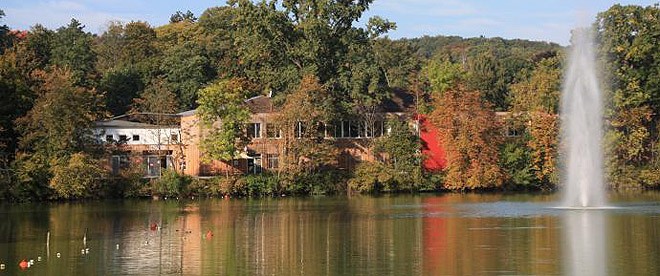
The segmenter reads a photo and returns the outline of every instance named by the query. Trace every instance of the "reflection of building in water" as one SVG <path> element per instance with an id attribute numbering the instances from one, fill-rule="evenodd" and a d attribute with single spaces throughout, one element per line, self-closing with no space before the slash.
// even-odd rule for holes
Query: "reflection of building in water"
<path id="1" fill-rule="evenodd" d="M 184 208 L 181 213 L 171 213 L 163 212 L 154 217 L 149 218 L 149 222 L 132 224 L 136 227 L 124 232 L 120 239 L 119 256 L 119 271 L 123 274 L 136 274 L 145 275 L 168 274 L 201 275 L 201 246 L 200 215 L 198 211 L 198 206 Z"/>
<path id="2" fill-rule="evenodd" d="M 457 209 L 456 203 L 464 204 L 469 201 L 468 196 L 460 195 L 447 195 L 439 197 L 423 197 L 423 203 L 425 215 L 423 219 L 423 245 L 424 275 L 431 275 L 534 274 L 559 274 L 559 251 L 557 230 L 557 219 L 550 217 L 475 217 L 468 215 L 472 211 Z M 482 196 L 478 201 L 483 202 Z M 490 205 L 488 208 L 497 208 Z M 486 208 L 482 206 L 474 208 Z"/>

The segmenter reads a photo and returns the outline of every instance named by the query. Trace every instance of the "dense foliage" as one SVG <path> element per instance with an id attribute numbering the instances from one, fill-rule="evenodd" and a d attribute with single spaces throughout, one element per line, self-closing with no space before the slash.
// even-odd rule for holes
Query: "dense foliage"
<path id="1" fill-rule="evenodd" d="M 146 185 L 135 169 L 111 180 L 116 196 L 175 195 L 185 194 L 230 195 L 336 193 L 350 190 L 364 192 L 387 191 L 501 189 L 554 189 L 558 183 L 558 115 L 564 55 L 562 46 L 551 43 L 496 38 L 441 36 L 393 40 L 385 36 L 396 24 L 380 17 L 370 18 L 366 24 L 357 24 L 373 1 L 322 1 L 300 0 L 268 1 L 230 0 L 225 6 L 211 7 L 198 16 L 188 12 L 175 12 L 167 25 L 154 27 L 145 22 L 111 22 L 102 34 L 87 33 L 83 24 L 75 19 L 52 31 L 38 24 L 26 31 L 12 31 L 10 26 L 0 25 L 0 198 L 20 200 L 96 197 L 108 191 L 99 188 L 98 178 L 108 178 L 86 165 L 99 162 L 103 152 L 89 143 L 89 130 L 95 120 L 132 112 L 173 113 L 197 108 L 209 134 L 201 146 L 209 159 L 230 160 L 248 141 L 242 127 L 250 113 L 242 104 L 246 98 L 272 93 L 281 113 L 278 119 L 287 151 L 279 173 L 244 178 L 226 177 L 216 180 L 191 180 L 167 171 L 163 180 Z M 598 15 L 594 24 L 607 99 L 607 164 L 612 188 L 657 188 L 660 183 L 659 130 L 660 110 L 660 7 L 614 6 Z M 415 94 L 417 113 L 426 114 L 441 131 L 443 148 L 447 149 L 448 167 L 439 174 L 421 171 L 418 139 L 406 123 L 390 121 L 390 135 L 367 144 L 380 158 L 360 163 L 351 173 L 333 169 L 337 148 L 318 135 L 323 123 L 344 120 L 364 120 L 396 90 Z M 287 127 L 306 121 L 299 134 Z M 76 175 L 81 178 L 66 184 L 66 180 Z"/>

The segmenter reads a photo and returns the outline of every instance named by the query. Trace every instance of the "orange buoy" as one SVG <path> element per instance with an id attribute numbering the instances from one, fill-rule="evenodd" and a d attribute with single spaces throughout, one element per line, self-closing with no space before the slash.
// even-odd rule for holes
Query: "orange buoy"
<path id="1" fill-rule="evenodd" d="M 213 235 L 212 231 L 208 230 L 210 231 L 207 231 L 206 235 L 206 239 L 208 240 L 212 238 L 213 236 Z"/>
<path id="2" fill-rule="evenodd" d="M 28 263 L 24 258 L 19 264 L 19 267 L 24 270 L 28 268 L 29 264 Z"/>
<path id="3" fill-rule="evenodd" d="M 159 226 L 155 223 L 152 223 L 150 226 L 151 231 L 156 231 L 158 227 Z"/>

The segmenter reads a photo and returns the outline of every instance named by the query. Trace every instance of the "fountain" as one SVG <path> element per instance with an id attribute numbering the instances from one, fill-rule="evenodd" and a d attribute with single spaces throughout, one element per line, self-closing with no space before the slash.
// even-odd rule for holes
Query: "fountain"
<path id="1" fill-rule="evenodd" d="M 577 29 L 573 32 L 571 52 L 569 56 L 562 94 L 561 107 L 562 143 L 565 151 L 564 168 L 565 172 L 563 192 L 563 207 L 590 208 L 605 207 L 605 192 L 603 176 L 603 160 L 602 145 L 603 127 L 602 123 L 603 103 L 596 73 L 594 46 L 591 30 L 586 29 Z"/>

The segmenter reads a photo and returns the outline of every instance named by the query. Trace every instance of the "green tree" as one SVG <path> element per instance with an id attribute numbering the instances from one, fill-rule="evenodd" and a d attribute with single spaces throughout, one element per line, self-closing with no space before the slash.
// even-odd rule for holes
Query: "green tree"
<path id="1" fill-rule="evenodd" d="M 20 67 L 20 56 L 16 48 L 7 50 L 3 55 L 0 55 L 0 98 L 3 98 L 0 102 L 0 158 L 10 161 L 13 160 L 13 155 L 17 147 L 19 133 L 16 130 L 14 121 L 18 118 L 24 116 L 30 108 L 32 103 L 33 97 L 28 77 L 24 75 Z"/>
<path id="2" fill-rule="evenodd" d="M 391 118 L 387 122 L 388 134 L 378 139 L 374 145 L 373 149 L 375 154 L 384 154 L 385 158 L 384 164 L 388 167 L 393 179 L 392 179 L 389 190 L 415 190 L 422 181 L 422 158 L 420 154 L 420 140 L 411 127 L 408 122 L 399 118 Z"/>
<path id="3" fill-rule="evenodd" d="M 164 56 L 160 68 L 164 74 L 169 86 L 177 96 L 181 105 L 182 109 L 187 110 L 195 108 L 198 90 L 211 80 L 214 74 L 209 61 L 205 54 L 203 49 L 193 42 L 187 42 L 177 46 L 172 47 L 164 52 Z"/>
<path id="4" fill-rule="evenodd" d="M 65 27 L 60 27 L 54 35 L 51 50 L 51 57 L 50 61 L 52 65 L 69 70 L 76 85 L 91 86 L 94 84 L 94 79 L 96 56 L 92 48 L 92 34 L 83 32 L 84 26 L 78 21 L 74 19 Z"/>
<path id="5" fill-rule="evenodd" d="M 10 33 L 10 28 L 6 25 L 1 25 L 0 28 L 0 54 L 4 53 L 5 49 L 10 48 L 14 41 L 13 37 Z M 0 21 L 5 15 L 4 11 L 0 9 Z"/>
<path id="6" fill-rule="evenodd" d="M 221 80 L 204 88 L 199 91 L 198 105 L 197 112 L 203 126 L 207 132 L 202 139 L 200 146 L 204 152 L 205 161 L 218 160 L 228 161 L 236 157 L 247 143 L 248 141 L 244 132 L 244 126 L 250 116 L 249 109 L 244 105 L 244 101 L 250 93 L 246 82 L 239 79 L 232 79 L 228 80 Z"/>
<path id="7" fill-rule="evenodd" d="M 180 11 L 178 11 L 170 17 L 170 23 L 176 23 L 184 21 L 195 22 L 198 20 L 190 10 L 187 10 L 185 13 Z"/>
<path id="8" fill-rule="evenodd" d="M 130 67 L 121 67 L 108 70 L 101 79 L 98 86 L 99 90 L 104 92 L 105 96 L 105 104 L 108 111 L 112 114 L 116 116 L 124 114 L 129 110 L 130 106 L 133 101 L 145 87 L 140 74 L 138 71 Z"/>
<path id="9" fill-rule="evenodd" d="M 606 112 L 610 126 L 607 131 L 606 138 L 609 159 L 606 163 L 610 173 L 610 184 L 614 187 L 622 188 L 639 187 L 656 187 L 660 182 L 654 177 L 649 177 L 660 172 L 656 145 L 659 141 L 660 103 L 660 25 L 660 8 L 656 5 L 646 7 L 614 5 L 606 11 L 599 14 L 594 25 L 601 61 L 604 66 L 605 79 L 611 80 L 611 86 L 606 86 L 607 96 L 611 101 Z"/>

